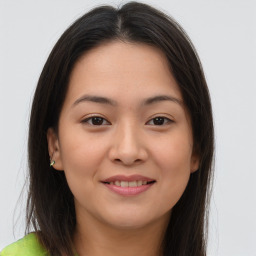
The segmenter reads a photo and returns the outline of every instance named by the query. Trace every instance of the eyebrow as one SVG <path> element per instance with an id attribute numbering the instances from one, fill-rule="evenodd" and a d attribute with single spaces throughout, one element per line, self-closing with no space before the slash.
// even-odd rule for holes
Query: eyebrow
<path id="1" fill-rule="evenodd" d="M 105 97 L 93 95 L 83 95 L 83 96 L 77 99 L 72 105 L 73 106 L 75 106 L 83 102 L 91 102 L 109 105 L 112 106 L 117 106 L 118 104 L 116 101 Z M 158 95 L 148 98 L 144 99 L 141 104 L 141 106 L 147 106 L 156 103 L 165 101 L 169 101 L 182 105 L 182 101 L 179 99 L 172 96 L 166 95 Z"/>

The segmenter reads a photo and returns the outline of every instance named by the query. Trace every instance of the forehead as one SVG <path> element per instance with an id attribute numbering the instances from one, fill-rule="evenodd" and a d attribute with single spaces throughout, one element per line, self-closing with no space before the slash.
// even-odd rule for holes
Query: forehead
<path id="1" fill-rule="evenodd" d="M 144 44 L 123 42 L 117 41 L 113 41 L 100 45 L 85 53 L 76 63 L 71 74 L 67 96 L 67 100 L 75 100 L 75 98 L 80 97 L 84 94 L 92 93 L 113 97 L 123 103 L 130 98 L 136 99 L 142 96 L 147 97 L 151 97 L 155 94 L 170 94 L 174 97 L 182 99 L 179 87 L 171 73 L 169 64 L 163 52 L 155 47 Z"/>

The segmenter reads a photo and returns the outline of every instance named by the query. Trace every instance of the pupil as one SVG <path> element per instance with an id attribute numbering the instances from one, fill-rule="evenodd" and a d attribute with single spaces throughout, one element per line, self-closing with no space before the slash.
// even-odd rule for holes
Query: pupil
<path id="1" fill-rule="evenodd" d="M 154 118 L 154 124 L 157 125 L 162 125 L 164 122 L 164 118 L 162 117 L 156 117 L 158 118 Z"/>
<path id="2" fill-rule="evenodd" d="M 103 118 L 99 117 L 93 117 L 92 119 L 92 123 L 95 125 L 101 125 L 103 121 Z"/>

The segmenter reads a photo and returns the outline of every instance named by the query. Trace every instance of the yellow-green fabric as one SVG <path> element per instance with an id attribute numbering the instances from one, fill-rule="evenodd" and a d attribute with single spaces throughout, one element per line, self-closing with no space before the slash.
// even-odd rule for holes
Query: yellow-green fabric
<path id="1" fill-rule="evenodd" d="M 48 255 L 46 251 L 40 244 L 37 239 L 35 234 L 34 233 L 30 233 L 23 238 L 11 244 L 6 247 L 0 252 L 0 256 L 46 256 Z"/>

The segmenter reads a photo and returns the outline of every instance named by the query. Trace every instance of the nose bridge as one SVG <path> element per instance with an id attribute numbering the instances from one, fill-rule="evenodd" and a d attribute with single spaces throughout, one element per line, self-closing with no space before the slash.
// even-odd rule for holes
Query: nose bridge
<path id="1" fill-rule="evenodd" d="M 118 127 L 118 134 L 117 138 L 119 142 L 119 144 L 118 142 L 120 148 L 124 148 L 122 149 L 125 150 L 129 151 L 129 150 L 137 148 L 139 142 L 138 139 L 138 135 L 140 132 L 138 126 L 133 122 L 123 122 L 123 124 Z"/>
<path id="2" fill-rule="evenodd" d="M 141 131 L 139 126 L 134 120 L 130 119 L 126 120 L 124 120 L 117 125 L 113 139 L 112 148 L 112 153 L 111 158 L 116 161 L 120 161 L 127 165 L 132 164 L 135 162 L 142 161 L 146 159 L 146 151 L 145 146 L 141 137 Z"/>

